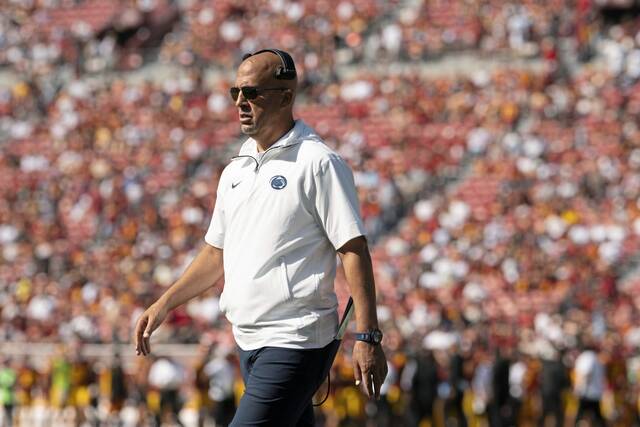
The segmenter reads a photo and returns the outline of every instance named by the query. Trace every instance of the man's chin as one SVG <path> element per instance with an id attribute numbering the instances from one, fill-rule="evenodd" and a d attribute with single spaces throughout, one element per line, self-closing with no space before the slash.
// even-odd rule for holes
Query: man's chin
<path id="1" fill-rule="evenodd" d="M 242 133 L 246 135 L 253 135 L 257 133 L 257 128 L 253 125 L 245 125 L 241 124 L 240 126 L 241 130 Z"/>

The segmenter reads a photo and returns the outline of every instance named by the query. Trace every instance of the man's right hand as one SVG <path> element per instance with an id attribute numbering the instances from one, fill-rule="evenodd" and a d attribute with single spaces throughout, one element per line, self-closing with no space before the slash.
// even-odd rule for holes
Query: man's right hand
<path id="1" fill-rule="evenodd" d="M 164 304 L 159 301 L 150 306 L 139 318 L 136 325 L 134 335 L 136 351 L 137 355 L 146 355 L 150 354 L 150 337 L 154 330 L 157 329 L 164 320 L 168 313 L 165 304 Z"/>

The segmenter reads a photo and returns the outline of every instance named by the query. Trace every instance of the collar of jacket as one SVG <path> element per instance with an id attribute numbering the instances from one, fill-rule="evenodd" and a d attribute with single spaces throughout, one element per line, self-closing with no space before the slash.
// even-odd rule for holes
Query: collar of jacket
<path id="1" fill-rule="evenodd" d="M 294 125 L 291 129 L 265 151 L 266 152 L 275 148 L 292 146 L 300 143 L 300 137 L 304 135 L 307 127 L 302 120 L 295 120 Z M 252 138 L 249 138 L 242 146 L 237 157 L 242 156 L 250 156 L 255 158 L 258 154 L 256 141 Z"/>

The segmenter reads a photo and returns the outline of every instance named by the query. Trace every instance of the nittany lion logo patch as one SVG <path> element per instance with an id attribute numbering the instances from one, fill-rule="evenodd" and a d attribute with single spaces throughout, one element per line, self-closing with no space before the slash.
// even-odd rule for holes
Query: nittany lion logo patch
<path id="1" fill-rule="evenodd" d="M 286 187 L 287 183 L 287 181 L 285 177 L 281 175 L 277 175 L 273 177 L 272 177 L 270 181 L 271 187 L 277 190 L 280 190 Z"/>

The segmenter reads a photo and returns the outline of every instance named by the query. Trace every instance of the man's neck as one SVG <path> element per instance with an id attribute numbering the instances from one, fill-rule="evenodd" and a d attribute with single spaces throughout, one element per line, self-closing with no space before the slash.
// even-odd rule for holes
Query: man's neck
<path id="1" fill-rule="evenodd" d="M 280 126 L 274 128 L 269 134 L 262 136 L 257 136 L 257 135 L 253 137 L 257 144 L 257 148 L 258 152 L 264 152 L 280 139 L 294 127 L 295 123 L 292 118 L 290 121 Z"/>

